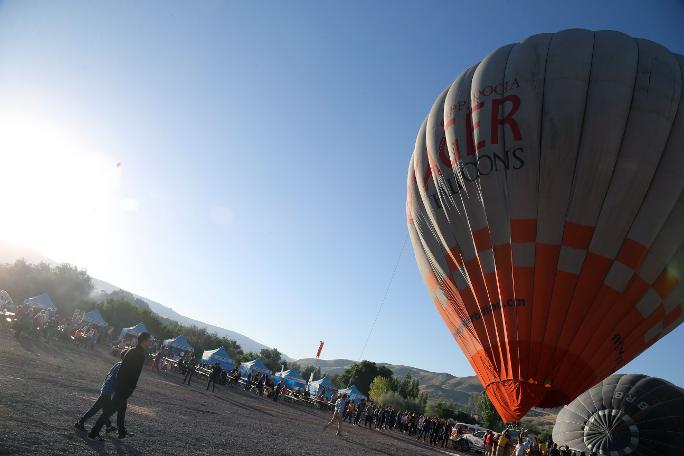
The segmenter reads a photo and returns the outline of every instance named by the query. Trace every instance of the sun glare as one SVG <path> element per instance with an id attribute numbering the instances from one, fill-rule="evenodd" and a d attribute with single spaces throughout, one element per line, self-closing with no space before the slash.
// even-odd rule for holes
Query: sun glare
<path id="1" fill-rule="evenodd" d="M 121 171 L 114 159 L 108 156 L 79 131 L 40 115 L 0 111 L 0 239 L 10 241 L 39 251 L 56 259 L 78 262 L 86 260 L 87 254 L 110 233 L 113 213 L 112 209 L 117 205 L 116 196 Z"/>

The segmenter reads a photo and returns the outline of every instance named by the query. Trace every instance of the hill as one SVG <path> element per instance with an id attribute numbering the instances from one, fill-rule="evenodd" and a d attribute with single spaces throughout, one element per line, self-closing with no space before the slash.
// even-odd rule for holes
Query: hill
<path id="1" fill-rule="evenodd" d="M 481 384 L 475 376 L 457 377 L 447 373 L 437 373 L 408 366 L 385 363 L 377 363 L 378 365 L 387 367 L 394 372 L 395 376 L 402 377 L 407 373 L 420 382 L 420 391 L 427 393 L 430 398 L 450 402 L 465 407 L 469 405 L 471 397 L 483 391 Z M 352 365 L 356 361 L 345 359 L 323 360 L 312 358 L 306 358 L 295 361 L 300 365 L 313 365 L 320 368 L 324 374 L 342 374 L 346 368 Z"/>
<path id="2" fill-rule="evenodd" d="M 132 293 L 136 297 L 146 302 L 151 310 L 161 317 L 178 322 L 184 325 L 193 325 L 201 328 L 205 328 L 210 332 L 216 333 L 219 337 L 226 337 L 236 341 L 242 348 L 246 352 L 253 352 L 257 353 L 262 349 L 269 347 L 237 332 L 213 325 L 187 317 L 177 312 L 171 308 L 145 297 Z M 105 281 L 93 277 L 92 281 L 94 289 L 108 293 L 121 289 L 120 288 Z M 287 359 L 286 355 L 282 355 Z"/>
<path id="3" fill-rule="evenodd" d="M 9 263 L 13 263 L 17 260 L 22 258 L 28 263 L 34 264 L 45 263 L 52 265 L 58 264 L 55 261 L 37 252 L 4 241 L 0 241 L 0 264 Z"/>
<path id="4" fill-rule="evenodd" d="M 206 328 L 209 332 L 213 332 L 220 336 L 235 340 L 242 348 L 246 352 L 254 352 L 258 353 L 261 349 L 269 347 L 237 332 L 186 317 L 172 309 L 148 298 L 131 293 L 134 296 L 146 302 L 149 306 L 150 310 L 165 319 L 172 320 L 185 325 L 193 325 L 202 328 Z M 36 264 L 41 263 L 45 263 L 56 266 L 57 262 L 37 252 L 31 250 L 8 242 L 0 241 L 0 264 L 7 263 L 13 263 L 17 260 L 22 258 L 28 263 Z M 101 291 L 106 293 L 110 293 L 117 290 L 127 291 L 122 288 L 100 279 L 92 277 L 92 282 L 95 292 Z M 285 359 L 289 360 L 289 358 L 283 355 Z"/>

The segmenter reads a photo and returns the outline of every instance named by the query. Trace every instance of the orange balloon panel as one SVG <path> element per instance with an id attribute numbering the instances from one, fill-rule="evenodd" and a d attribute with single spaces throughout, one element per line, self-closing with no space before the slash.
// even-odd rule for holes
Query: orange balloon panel
<path id="1" fill-rule="evenodd" d="M 461 75 L 440 94 L 419 131 L 408 174 L 407 210 L 408 226 L 418 266 L 442 318 L 461 347 L 504 421 L 518 421 L 533 406 L 551 407 L 565 404 L 621 367 L 682 322 L 684 294 L 684 114 L 682 79 L 683 58 L 652 42 L 609 31 L 566 30 L 555 34 L 537 35 L 495 51 Z"/>

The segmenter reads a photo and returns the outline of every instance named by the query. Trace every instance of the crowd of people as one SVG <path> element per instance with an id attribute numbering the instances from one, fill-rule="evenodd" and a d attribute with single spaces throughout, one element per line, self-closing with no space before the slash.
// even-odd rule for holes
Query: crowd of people
<path id="1" fill-rule="evenodd" d="M 404 434 L 435 446 L 448 447 L 454 426 L 454 421 L 436 417 L 432 417 L 411 411 L 398 411 L 391 407 L 387 407 L 362 400 L 357 406 L 352 400 L 347 400 L 343 421 L 349 421 L 350 424 L 380 431 L 389 430 Z"/>
<path id="2" fill-rule="evenodd" d="M 128 399 L 132 393 L 146 359 L 150 359 L 152 367 L 161 374 L 168 373 L 172 368 L 182 375 L 184 384 L 190 385 L 193 377 L 198 373 L 206 378 L 206 390 L 215 391 L 216 385 L 242 385 L 246 391 L 254 391 L 257 395 L 277 401 L 284 396 L 332 408 L 333 416 L 324 427 L 337 423 L 337 433 L 341 435 L 343 423 L 379 431 L 395 431 L 430 445 L 446 448 L 463 437 L 463 430 L 454 421 L 411 411 L 402 411 L 365 400 L 355 401 L 345 394 L 339 395 L 334 391 L 331 398 L 322 387 L 315 398 L 303 387 L 291 390 L 281 381 L 276 382 L 275 377 L 260 372 L 248 373 L 243 379 L 238 365 L 227 371 L 218 364 L 207 364 L 196 359 L 192 351 L 178 352 L 164 346 L 149 356 L 145 354 L 152 342 L 149 333 L 142 333 L 135 338 L 135 347 L 129 347 L 131 340 L 124 340 L 112 350 L 120 355 L 122 360 L 113 365 L 107 374 L 101 388 L 101 395 L 93 405 L 76 423 L 76 428 L 85 432 L 85 422 L 100 411 L 102 415 L 88 435 L 95 439 L 100 439 L 99 434 L 101 428 L 106 426 L 106 432 L 118 432 L 120 438 L 131 437 L 125 426 L 125 413 Z M 61 319 L 53 309 L 20 305 L 13 308 L 15 333 L 17 337 L 26 336 L 43 338 L 48 342 L 60 337 L 93 349 L 98 342 L 109 343 L 113 336 L 111 327 L 108 333 L 82 319 L 84 315 L 77 310 L 71 319 Z M 590 456 L 596 453 L 586 454 L 559 447 L 552 442 L 541 442 L 536 437 L 514 436 L 507 430 L 499 434 L 489 430 L 484 436 L 484 456 Z M 110 417 L 117 413 L 117 427 L 111 424 Z"/>
<path id="3" fill-rule="evenodd" d="M 50 342 L 56 340 L 69 341 L 92 349 L 99 343 L 107 343 L 113 338 L 112 327 L 107 331 L 83 319 L 83 312 L 75 311 L 71 319 L 67 318 L 61 318 L 54 308 L 44 308 L 27 304 L 20 304 L 11 308 L 12 317 L 10 325 L 14 328 L 16 338 L 25 337 L 41 339 Z M 4 312 L 10 309 L 0 309 Z"/>
<path id="4" fill-rule="evenodd" d="M 578 452 L 571 450 L 567 447 L 560 447 L 555 443 L 551 441 L 545 442 L 534 436 L 528 436 L 520 433 L 516 439 L 510 430 L 505 430 L 499 433 L 489 430 L 484 437 L 484 456 L 596 456 L 595 452 L 590 453 Z"/>

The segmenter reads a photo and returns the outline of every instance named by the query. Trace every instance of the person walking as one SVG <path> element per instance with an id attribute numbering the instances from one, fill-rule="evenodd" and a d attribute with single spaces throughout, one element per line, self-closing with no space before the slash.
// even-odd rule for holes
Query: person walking
<path id="1" fill-rule="evenodd" d="M 113 365 L 106 376 L 102 385 L 100 395 L 93 405 L 74 425 L 79 431 L 87 432 L 84 425 L 86 421 L 108 405 L 111 401 L 111 397 L 114 391 L 114 387 L 122 361 L 119 361 Z M 106 433 L 110 433 L 118 429 L 112 425 L 110 420 L 108 418 L 105 423 L 106 425 Z M 128 350 L 123 350 L 120 355 L 122 360 L 123 360 Z"/>
<path id="2" fill-rule="evenodd" d="M 89 438 L 95 440 L 102 440 L 99 434 L 101 429 L 109 418 L 115 413 L 117 413 L 117 420 L 118 436 L 120 439 L 133 436 L 133 434 L 127 432 L 124 423 L 127 401 L 134 391 L 137 385 L 138 380 L 145 362 L 145 353 L 150 345 L 150 334 L 146 332 L 142 332 L 138 337 L 137 346 L 126 353 L 118 372 L 111 401 L 107 404 L 99 418 L 88 435 Z"/>
<path id="3" fill-rule="evenodd" d="M 354 401 L 350 400 L 348 403 L 345 414 L 343 420 L 343 422 L 348 420 L 350 424 L 353 424 L 353 419 L 355 415 L 356 409 Z"/>
<path id="4" fill-rule="evenodd" d="M 187 382 L 188 387 L 190 384 L 191 379 L 195 372 L 196 368 L 196 362 L 194 358 L 190 358 L 187 363 L 186 366 L 186 371 L 185 376 L 183 381 L 184 385 Z"/>
<path id="5" fill-rule="evenodd" d="M 366 406 L 366 402 L 364 398 L 359 404 L 357 407 L 356 412 L 354 419 L 354 424 L 355 426 L 359 426 L 359 422 L 363 413 L 364 413 Z"/>
<path id="6" fill-rule="evenodd" d="M 209 377 L 206 389 L 208 391 L 211 384 L 212 390 L 213 393 L 215 390 L 215 385 L 220 375 L 221 369 L 220 365 L 217 363 L 215 363 L 209 375 Z"/>
<path id="7" fill-rule="evenodd" d="M 337 399 L 334 405 L 334 409 L 333 414 L 331 419 L 328 423 L 323 426 L 323 431 L 327 430 L 328 427 L 335 422 L 337 422 L 337 430 L 336 435 L 339 436 L 341 435 L 341 430 L 343 417 L 347 406 L 347 394 L 345 393 Z"/>
<path id="8" fill-rule="evenodd" d="M 273 401 L 276 402 L 277 402 L 283 388 L 284 387 L 282 379 L 275 387 L 273 393 Z"/>

